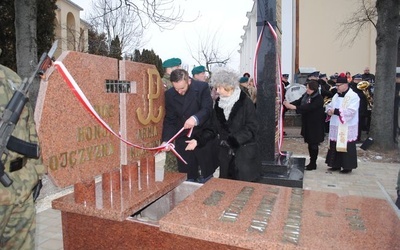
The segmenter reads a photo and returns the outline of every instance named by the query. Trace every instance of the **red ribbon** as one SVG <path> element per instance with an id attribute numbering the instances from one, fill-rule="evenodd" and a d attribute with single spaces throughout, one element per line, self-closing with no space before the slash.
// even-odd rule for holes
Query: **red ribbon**
<path id="1" fill-rule="evenodd" d="M 152 151 L 156 151 L 156 154 L 165 149 L 168 148 L 183 162 L 187 165 L 187 163 L 179 154 L 175 149 L 175 145 L 171 142 L 186 129 L 183 127 L 169 140 L 166 143 L 156 147 L 143 147 L 130 142 L 122 138 L 121 136 L 111 129 L 111 127 L 100 117 L 84 94 L 63 63 L 59 61 L 55 61 L 54 64 L 56 68 L 70 88 L 73 93 L 88 112 L 107 130 L 123 142 L 130 146 L 141 149 L 146 150 Z M 193 128 L 191 128 L 188 133 L 188 137 L 190 137 L 192 132 Z"/>

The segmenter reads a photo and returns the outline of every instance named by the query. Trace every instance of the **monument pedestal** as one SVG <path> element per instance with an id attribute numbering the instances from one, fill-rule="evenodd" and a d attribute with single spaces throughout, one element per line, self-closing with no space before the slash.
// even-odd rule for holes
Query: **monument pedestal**
<path id="1" fill-rule="evenodd" d="M 284 155 L 278 155 L 274 161 L 270 162 L 266 161 L 262 162 L 261 173 L 261 177 L 259 183 L 269 184 L 281 186 L 303 188 L 303 182 L 305 162 L 305 157 L 293 157 L 291 152 L 284 152 L 283 151 Z"/>
<path id="2" fill-rule="evenodd" d="M 100 183 L 96 184 L 96 197 L 85 196 L 90 200 L 94 198 L 93 202 L 75 202 L 73 198 L 78 194 L 69 195 L 53 201 L 53 208 L 61 210 L 64 249 L 179 249 L 197 248 L 214 249 L 241 249 L 230 246 L 201 240 L 160 231 L 159 220 L 168 213 L 179 203 L 196 190 L 202 186 L 200 183 L 182 182 L 186 174 L 168 173 L 163 180 L 164 184 L 159 185 L 152 183 L 155 188 L 144 187 L 140 190 L 129 192 L 125 190 L 107 194 L 100 189 L 109 184 Z M 181 182 L 176 188 L 169 191 L 170 186 Z M 122 186 L 129 187 L 129 182 L 123 181 Z M 156 201 L 152 202 L 151 193 Z M 106 207 L 104 200 L 108 200 Z M 158 194 L 153 194 L 156 189 Z M 122 205 L 126 209 L 121 209 Z M 135 182 L 130 184 L 139 184 Z"/>
<path id="3" fill-rule="evenodd" d="M 178 197 L 183 190 L 169 192 L 161 198 L 133 215 L 121 220 L 106 215 L 109 210 L 96 209 L 80 206 L 80 212 L 68 212 L 76 204 L 70 199 L 61 198 L 53 203 L 54 207 L 62 211 L 62 221 L 64 249 L 266 249 L 396 249 L 400 243 L 398 235 L 400 228 L 399 219 L 386 200 L 353 196 L 340 197 L 336 194 L 254 183 L 213 178 L 203 185 L 185 182 L 177 187 L 188 191 L 184 196 Z M 151 218 L 161 207 L 166 209 L 161 215 Z M 127 197 L 121 196 L 120 204 L 125 204 Z M 173 203 L 179 199 L 178 205 Z"/>
<path id="4" fill-rule="evenodd" d="M 159 226 L 149 223 L 141 222 L 128 218 L 121 222 L 73 213 L 61 212 L 62 218 L 63 239 L 64 249 L 117 249 L 121 250 L 142 249 L 218 249 L 222 250 L 235 249 L 242 249 L 240 248 L 192 238 L 164 232 L 160 231 Z"/>

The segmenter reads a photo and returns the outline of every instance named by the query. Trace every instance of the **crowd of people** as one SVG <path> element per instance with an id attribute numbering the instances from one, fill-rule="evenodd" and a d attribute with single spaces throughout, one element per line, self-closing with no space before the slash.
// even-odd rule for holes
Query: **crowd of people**
<path id="1" fill-rule="evenodd" d="M 166 113 L 163 129 L 163 141 L 167 142 L 182 126 L 186 129 L 193 129 L 193 134 L 189 136 L 183 133 L 175 139 L 176 151 L 188 161 L 188 165 L 178 160 L 174 171 L 187 173 L 189 181 L 205 182 L 212 176 L 216 168 L 220 168 L 220 178 L 253 181 L 257 180 L 258 176 L 257 156 L 255 147 L 257 130 L 256 113 L 257 90 L 249 73 L 240 76 L 234 71 L 225 68 L 221 68 L 209 73 L 203 65 L 192 68 L 192 78 L 184 69 L 176 69 L 171 72 L 167 66 L 176 66 L 181 61 L 173 58 L 164 62 L 168 79 L 172 87 L 166 90 Z M 369 68 L 365 68 L 363 74 L 357 74 L 352 76 L 350 72 L 336 73 L 329 77 L 316 71 L 309 74 L 306 81 L 306 92 L 298 99 L 290 102 L 285 100 L 282 103 L 284 107 L 283 115 L 288 110 L 292 110 L 301 115 L 302 123 L 301 134 L 308 145 L 310 162 L 305 166 L 305 170 L 316 170 L 319 150 L 319 145 L 325 140 L 326 134 L 329 141 L 329 149 L 325 159 L 329 171 L 339 171 L 344 174 L 352 172 L 357 166 L 356 144 L 362 141 L 361 135 L 364 130 L 368 134 L 373 100 L 373 91 L 375 76 L 369 72 Z M 284 97 L 286 89 L 290 86 L 288 74 L 282 74 L 282 91 Z M 168 65 L 169 60 L 173 60 L 177 63 Z M 209 162 L 204 162 L 204 158 L 213 159 Z M 171 170 L 168 166 L 167 158 L 166 171 Z M 173 75 L 180 73 L 178 77 Z"/>
<path id="2" fill-rule="evenodd" d="M 192 68 L 192 78 L 187 71 L 181 68 L 181 59 L 173 57 L 163 62 L 164 74 L 162 80 L 165 90 L 165 107 L 166 111 L 163 123 L 162 139 L 166 153 L 165 171 L 186 173 L 188 181 L 204 183 L 212 177 L 216 169 L 220 168 L 220 178 L 253 182 L 258 180 L 260 173 L 260 167 L 257 150 L 256 137 L 259 126 L 256 117 L 257 90 L 250 75 L 246 73 L 241 77 L 233 70 L 226 68 L 220 68 L 213 70 L 211 78 L 207 78 L 206 68 L 202 65 Z M 317 170 L 317 161 L 320 145 L 328 132 L 329 146 L 325 161 L 329 170 L 347 174 L 357 167 L 356 143 L 361 140 L 362 131 L 368 132 L 374 91 L 375 76 L 369 72 L 369 68 L 365 68 L 364 73 L 351 76 L 350 72 L 332 75 L 329 80 L 326 75 L 317 71 L 309 74 L 306 84 L 306 92 L 298 99 L 290 102 L 283 101 L 286 110 L 293 110 L 302 117 L 301 134 L 308 145 L 310 159 L 305 170 Z M 32 249 L 34 245 L 35 223 L 35 210 L 32 189 L 47 170 L 40 160 L 10 151 L 7 159 L 3 159 L 5 171 L 14 182 L 10 187 L 0 186 L 0 236 L 0 248 L 11 249 Z M 33 143 L 38 141 L 32 114 L 32 108 L 28 103 L 23 110 L 14 134 L 26 141 Z M 3 112 L 13 93 L 10 82 L 21 83 L 17 74 L 0 64 L 0 107 Z M 396 90 L 395 107 L 399 107 L 400 73 L 396 75 Z M 282 79 L 283 94 L 290 84 L 288 74 L 283 74 Z M 396 204 L 400 209 L 400 171 L 397 185 L 398 195 Z M 166 143 L 182 129 L 184 133 L 179 133 L 171 144 Z M 397 133 L 399 129 L 397 116 L 394 125 Z M 178 160 L 175 151 L 185 162 Z"/>
<path id="3" fill-rule="evenodd" d="M 322 74 L 318 71 L 308 74 L 305 84 L 307 86 L 307 90 L 301 98 L 293 102 L 283 101 L 284 108 L 283 117 L 286 110 L 291 109 L 297 113 L 302 115 L 302 128 L 301 133 L 308 146 L 310 157 L 310 163 L 306 166 L 305 170 L 312 170 L 316 169 L 315 160 L 315 156 L 318 151 L 318 144 L 313 145 L 310 141 L 310 132 L 314 138 L 320 135 L 321 126 L 320 117 L 320 108 L 324 109 L 324 130 L 329 139 L 329 149 L 326 159 L 326 164 L 330 166 L 329 170 L 334 171 L 339 170 L 343 173 L 349 173 L 357 167 L 356 143 L 363 143 L 363 133 L 369 134 L 374 93 L 375 75 L 371 73 L 367 66 L 362 74 L 351 75 L 351 72 L 335 73 L 328 78 L 326 74 Z M 393 132 L 393 137 L 396 143 L 399 135 L 400 129 L 398 121 L 398 114 L 400 95 L 400 71 L 396 75 L 396 86 L 394 107 Z M 284 91 L 291 86 L 288 80 L 289 74 L 283 74 L 281 84 Z M 314 82 L 317 82 L 318 90 L 313 91 Z M 323 100 L 323 104 L 318 100 L 322 99 L 314 96 L 319 94 Z M 312 121 L 311 131 L 308 130 Z M 314 121 L 316 118 L 318 122 Z"/>
<path id="4" fill-rule="evenodd" d="M 239 77 L 237 73 L 224 68 L 211 72 L 212 76 L 209 80 L 204 66 L 198 66 L 191 69 L 192 77 L 186 76 L 171 81 L 172 88 L 166 90 L 166 113 L 164 124 L 163 141 L 166 141 L 183 126 L 187 129 L 195 128 L 192 137 L 184 135 L 178 137 L 175 142 L 178 153 L 191 159 L 188 154 L 209 155 L 213 161 L 207 163 L 208 170 L 201 161 L 201 157 L 187 165 L 178 161 L 176 171 L 188 173 L 188 180 L 202 182 L 207 181 L 213 174 L 216 168 L 220 167 L 220 177 L 224 178 L 255 181 L 258 177 L 255 173 L 258 168 L 256 163 L 255 136 L 257 132 L 257 126 L 255 116 L 257 90 L 248 72 Z M 328 80 L 327 75 L 316 71 L 309 74 L 306 83 L 306 91 L 299 99 L 289 102 L 283 100 L 284 110 L 283 115 L 288 110 L 293 110 L 302 117 L 302 123 L 301 134 L 308 145 L 310 160 L 304 169 L 309 170 L 316 170 L 319 150 L 319 144 L 323 142 L 327 133 L 329 140 L 329 150 L 326 157 L 326 163 L 331 171 L 340 170 L 341 173 L 349 173 L 357 167 L 356 143 L 361 142 L 361 135 L 363 131 L 368 133 L 370 121 L 375 76 L 369 72 L 369 68 L 365 68 L 363 74 L 357 74 L 352 76 L 350 72 L 332 74 Z M 286 89 L 290 86 L 288 74 L 282 74 L 282 91 L 284 97 Z M 181 61 L 173 58 L 164 62 L 167 74 L 168 66 L 176 66 Z M 204 92 L 199 91 L 194 87 L 203 84 Z M 175 60 L 176 64 L 166 65 L 170 60 Z M 212 150 L 203 149 L 201 154 L 195 153 L 202 148 L 207 148 Z M 179 81 L 185 81 L 184 87 L 179 85 Z M 170 170 L 167 163 L 165 169 Z M 247 168 L 243 167 L 245 161 Z"/>
<path id="5" fill-rule="evenodd" d="M 369 72 L 369 68 L 365 67 L 364 74 L 357 74 L 352 76 L 350 72 L 332 74 L 328 80 L 327 74 L 322 74 L 318 71 L 313 72 L 308 75 L 306 81 L 307 90 L 300 99 L 290 102 L 284 101 L 285 110 L 290 109 L 295 110 L 297 114 L 301 114 L 302 118 L 302 127 L 301 134 L 308 145 L 310 159 L 310 163 L 306 166 L 305 170 L 313 170 L 317 168 L 316 161 L 318 154 L 318 145 L 323 142 L 326 134 L 328 134 L 329 142 L 329 149 L 326 158 L 326 163 L 330 168 L 327 170 L 334 171 L 339 171 L 342 173 L 350 173 L 353 169 L 357 168 L 357 162 L 356 143 L 362 142 L 361 136 L 363 131 L 369 134 L 369 129 L 371 113 L 373 102 L 373 91 L 375 76 Z M 288 88 L 288 74 L 282 75 L 282 86 L 284 89 Z"/>

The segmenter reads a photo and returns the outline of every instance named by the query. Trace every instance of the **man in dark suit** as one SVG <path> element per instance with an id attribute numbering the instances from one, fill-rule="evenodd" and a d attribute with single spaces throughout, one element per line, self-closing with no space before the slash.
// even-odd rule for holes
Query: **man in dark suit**
<path id="1" fill-rule="evenodd" d="M 207 180 L 212 177 L 216 167 L 211 148 L 216 136 L 212 127 L 211 117 L 212 117 L 213 102 L 211 96 L 209 87 L 207 83 L 188 78 L 188 72 L 182 69 L 177 69 L 172 71 L 170 77 L 173 87 L 165 92 L 165 104 L 166 112 L 163 124 L 162 140 L 165 142 L 169 140 L 184 126 L 185 130 L 175 138 L 175 149 L 187 163 L 187 164 L 178 159 L 178 170 L 182 173 L 187 173 L 187 177 L 189 181 L 193 181 L 204 182 L 204 180 L 199 180 L 200 175 L 198 170 L 200 167 L 202 176 Z M 193 131 L 190 137 L 187 135 L 192 127 Z M 165 151 L 171 150 L 167 146 Z"/>

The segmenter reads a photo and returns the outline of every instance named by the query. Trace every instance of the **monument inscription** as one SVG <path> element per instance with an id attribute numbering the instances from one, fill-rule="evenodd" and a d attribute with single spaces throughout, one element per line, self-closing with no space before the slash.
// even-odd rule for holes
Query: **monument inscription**
<path id="1" fill-rule="evenodd" d="M 109 135 L 85 108 L 80 100 L 75 96 L 74 92 L 65 80 L 63 75 L 55 67 L 48 76 L 46 81 L 41 82 L 35 114 L 43 161 L 45 165 L 49 166 L 49 175 L 55 185 L 65 187 L 80 182 L 88 182 L 98 175 L 118 168 L 120 164 L 120 141 L 117 137 Z M 107 93 L 104 87 L 105 79 L 118 79 L 118 65 L 116 59 L 102 57 L 74 52 L 64 52 L 57 60 L 63 63 L 99 116 L 112 128 L 118 131 L 119 125 L 119 95 Z"/>
<path id="2" fill-rule="evenodd" d="M 249 232 L 257 232 L 261 233 L 265 232 L 266 229 L 272 213 L 277 197 L 279 190 L 275 188 L 269 187 L 266 195 L 264 195 L 257 208 L 256 212 L 252 218 L 251 223 L 248 229 Z"/>
<path id="3" fill-rule="evenodd" d="M 249 249 L 395 249 L 400 243 L 398 234 L 400 227 L 397 216 L 388 203 L 384 200 L 353 196 L 347 196 L 341 197 L 335 194 L 285 187 L 220 179 L 212 179 L 191 195 L 160 220 L 160 227 L 161 231 L 197 239 L 206 239 L 211 242 Z M 204 202 L 216 190 L 225 194 L 211 206 Z"/>
<path id="4" fill-rule="evenodd" d="M 39 95 L 37 110 L 38 131 L 41 144 L 43 161 L 49 168 L 49 174 L 54 183 L 60 188 L 80 182 L 89 182 L 96 176 L 118 169 L 122 165 L 131 165 L 143 158 L 154 157 L 155 151 L 147 150 L 142 148 L 153 148 L 160 145 L 160 133 L 164 114 L 163 97 L 163 90 L 160 77 L 154 65 L 145 64 L 118 60 L 75 52 L 65 52 L 58 59 L 65 67 L 61 67 L 56 62 L 56 67 L 42 84 Z M 119 137 L 131 143 L 128 147 Z M 90 104 L 98 118 L 91 112 Z M 76 82 L 77 87 L 73 85 L 72 81 Z M 103 119 L 104 124 L 98 120 Z"/>
<path id="5" fill-rule="evenodd" d="M 123 220 L 176 187 L 186 179 L 186 175 L 179 173 L 167 173 L 156 178 L 155 167 L 155 154 L 160 144 L 162 120 L 164 113 L 164 94 L 160 77 L 154 65 L 126 61 L 69 51 L 62 54 L 54 64 L 54 69 L 42 83 L 39 95 L 36 118 L 44 163 L 49 167 L 49 175 L 55 184 L 60 187 L 74 185 L 74 192 L 70 194 L 53 201 L 53 208 L 82 215 L 87 215 L 119 221 Z M 95 183 L 95 177 L 101 177 L 99 182 Z"/>
<path id="6" fill-rule="evenodd" d="M 246 205 L 252 194 L 254 190 L 254 188 L 250 187 L 243 187 L 243 188 L 240 192 L 235 198 L 229 205 L 227 209 L 224 210 L 221 217 L 220 218 L 221 221 L 235 222 L 238 218 L 241 212 Z"/>

